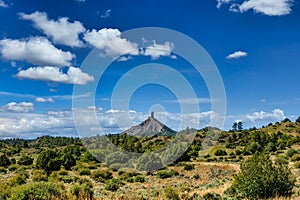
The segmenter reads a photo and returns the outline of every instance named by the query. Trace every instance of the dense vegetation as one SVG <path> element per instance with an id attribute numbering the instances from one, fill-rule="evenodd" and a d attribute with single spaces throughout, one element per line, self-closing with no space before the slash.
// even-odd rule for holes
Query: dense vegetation
<path id="1" fill-rule="evenodd" d="M 153 197 L 153 199 L 219 199 L 242 198 L 254 199 L 271 198 L 278 196 L 300 196 L 299 180 L 300 160 L 300 118 L 294 122 L 286 119 L 259 129 L 253 128 L 244 131 L 242 122 L 233 124 L 233 128 L 229 132 L 209 127 L 199 130 L 192 130 L 188 129 L 178 134 L 180 139 L 174 136 L 161 136 L 137 137 L 124 134 L 119 134 L 86 138 L 82 141 L 78 138 L 56 137 L 45 136 L 32 140 L 14 139 L 0 140 L 0 199 L 109 199 L 132 199 Z M 192 134 L 196 137 L 189 143 L 188 136 Z M 223 188 L 221 192 L 216 188 Z"/>
<path id="2" fill-rule="evenodd" d="M 249 199 L 263 199 L 274 198 L 277 196 L 291 196 L 292 190 L 294 186 L 295 179 L 290 170 L 288 169 L 287 162 L 280 159 L 276 159 L 274 164 L 270 159 L 269 156 L 263 153 L 256 153 L 253 156 L 241 163 L 241 169 L 235 178 L 234 182 L 228 192 L 243 198 L 247 197 Z"/>

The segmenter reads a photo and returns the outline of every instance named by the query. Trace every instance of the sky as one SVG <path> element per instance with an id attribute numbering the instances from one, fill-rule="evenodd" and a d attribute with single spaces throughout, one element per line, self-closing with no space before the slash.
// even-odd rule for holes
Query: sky
<path id="1" fill-rule="evenodd" d="M 242 121 L 245 128 L 258 127 L 288 118 L 294 121 L 300 114 L 299 66 L 300 60 L 300 6 L 298 0 L 230 0 L 174 1 L 166 0 L 162 1 L 72 0 L 58 1 L 18 0 L 0 0 L 0 138 L 20 137 L 25 138 L 33 138 L 43 135 L 82 136 L 83 131 L 90 134 L 117 133 L 139 123 L 148 117 L 151 111 L 155 111 L 155 117 L 174 129 L 179 130 L 186 126 L 198 128 L 210 125 L 211 119 L 220 117 L 225 120 L 219 127 L 227 131 L 235 121 Z M 195 55 L 198 60 L 211 59 L 210 65 L 206 66 L 209 76 L 216 72 L 223 84 L 217 86 L 218 80 L 207 80 L 186 57 L 176 53 L 184 41 L 176 41 L 176 37 L 157 35 L 150 31 L 135 32 L 144 27 L 156 27 L 156 30 L 170 30 L 183 35 L 201 45 L 205 53 L 198 52 L 188 46 L 183 51 L 189 55 Z M 222 106 L 226 113 L 219 113 L 214 108 L 214 103 Z M 222 93 L 224 86 L 225 98 L 214 98 L 213 93 Z M 91 118 L 91 112 L 96 116 L 97 124 Z M 107 67 L 102 64 L 107 60 L 112 61 Z M 79 88 L 83 88 L 83 92 L 75 92 Z M 209 87 L 215 83 L 213 92 Z M 135 82 L 140 83 L 134 90 Z M 84 128 L 77 127 L 83 124 Z M 101 77 L 98 76 L 102 69 Z"/>

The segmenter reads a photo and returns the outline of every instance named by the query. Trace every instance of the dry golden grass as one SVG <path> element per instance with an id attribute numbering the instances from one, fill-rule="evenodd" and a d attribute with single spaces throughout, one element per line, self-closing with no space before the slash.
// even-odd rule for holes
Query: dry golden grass
<path id="1" fill-rule="evenodd" d="M 183 166 L 176 166 L 168 167 L 169 169 L 173 169 L 179 172 L 179 176 L 175 176 L 170 178 L 162 179 L 158 178 L 154 175 L 150 176 L 146 176 L 146 183 L 128 183 L 115 192 L 111 192 L 103 190 L 100 190 L 105 186 L 101 185 L 98 185 L 99 189 L 95 184 L 95 196 L 99 199 L 165 199 L 165 188 L 170 187 L 174 188 L 174 189 L 182 199 L 186 199 L 191 196 L 195 193 L 201 196 L 208 192 L 212 192 L 217 193 L 222 195 L 226 189 L 230 186 L 232 176 L 238 171 L 239 167 L 237 164 L 211 163 L 193 162 L 188 164 L 192 164 L 196 167 L 192 170 L 188 171 L 184 170 Z M 197 174 L 199 178 L 194 180 L 193 176 Z"/>

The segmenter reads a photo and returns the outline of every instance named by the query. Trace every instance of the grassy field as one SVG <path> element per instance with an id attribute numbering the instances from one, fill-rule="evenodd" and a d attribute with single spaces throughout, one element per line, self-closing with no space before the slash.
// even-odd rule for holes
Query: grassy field
<path id="1" fill-rule="evenodd" d="M 175 164 L 153 172 L 142 172 L 129 165 L 122 165 L 118 170 L 107 166 L 105 162 L 99 162 L 91 155 L 78 139 L 42 137 L 32 141 L 18 140 L 1 140 L 0 145 L 0 199 L 88 199 L 236 199 L 227 192 L 234 180 L 236 175 L 240 170 L 240 163 L 252 157 L 257 152 L 265 152 L 274 163 L 279 158 L 287 164 L 296 180 L 293 188 L 293 192 L 289 199 L 300 199 L 300 153 L 299 136 L 300 124 L 291 122 L 281 122 L 274 125 L 269 125 L 260 129 L 227 132 L 215 129 L 205 129 L 197 131 L 195 139 L 188 150 L 185 157 Z M 125 149 L 138 143 L 143 144 L 133 150 L 142 153 L 165 146 L 171 141 L 173 137 L 163 136 L 154 136 L 147 138 L 136 138 L 129 136 L 114 136 L 110 139 L 119 145 L 118 146 Z M 38 198 L 33 194 L 23 197 L 27 191 L 39 193 L 38 188 L 43 188 L 42 197 Z M 198 145 L 206 143 L 207 137 L 213 145 L 201 149 Z M 275 199 L 284 199 L 282 196 Z"/>

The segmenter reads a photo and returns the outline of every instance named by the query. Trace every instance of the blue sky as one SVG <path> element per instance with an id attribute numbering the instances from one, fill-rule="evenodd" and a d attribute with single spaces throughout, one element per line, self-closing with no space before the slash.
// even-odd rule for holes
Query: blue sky
<path id="1" fill-rule="evenodd" d="M 191 122 L 188 126 L 192 126 L 196 115 L 201 121 L 201 128 L 209 123 L 210 117 L 218 115 L 212 111 L 211 97 L 206 83 L 189 62 L 171 52 L 176 49 L 176 41 L 169 40 L 161 41 L 144 38 L 135 38 L 145 45 L 141 48 L 136 42 L 124 37 L 122 32 L 141 27 L 160 27 L 177 31 L 190 37 L 202 46 L 211 57 L 218 69 L 223 81 L 226 93 L 226 115 L 224 129 L 229 129 L 234 121 L 243 120 L 245 127 L 260 126 L 287 118 L 294 120 L 299 116 L 300 98 L 299 84 L 300 42 L 300 6 L 298 0 L 255 0 L 151 1 L 98 1 L 88 0 L 42 1 L 34 0 L 28 1 L 0 0 L 0 71 L 1 75 L 0 90 L 0 138 L 11 137 L 21 137 L 30 138 L 46 134 L 77 136 L 72 111 L 72 99 L 73 86 L 86 86 L 90 84 L 98 84 L 96 93 L 88 93 L 73 97 L 76 99 L 95 98 L 95 105 L 88 105 L 80 110 L 83 122 L 94 130 L 99 130 L 93 126 L 84 113 L 90 110 L 95 112 L 103 133 L 115 133 L 127 128 L 129 124 L 118 125 L 115 118 L 129 111 L 132 125 L 138 123 L 146 118 L 151 110 L 157 111 L 156 117 L 175 129 L 179 129 L 180 117 L 186 118 Z M 128 72 L 137 66 L 145 63 L 162 64 L 177 70 L 191 84 L 199 104 L 199 111 L 182 114 L 174 92 L 169 88 L 154 84 L 143 85 L 133 93 L 126 110 L 119 110 L 111 106 L 113 89 L 118 81 Z M 102 52 L 98 59 L 117 58 L 107 69 L 98 83 L 94 74 L 81 68 L 82 63 L 94 48 Z M 191 100 L 187 96 L 183 103 L 189 104 Z M 160 74 L 159 67 L 154 73 Z M 89 67 L 97 69 L 97 65 Z"/>

